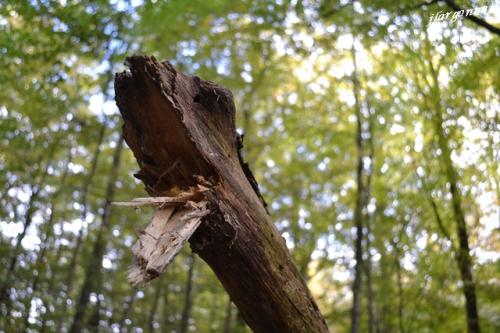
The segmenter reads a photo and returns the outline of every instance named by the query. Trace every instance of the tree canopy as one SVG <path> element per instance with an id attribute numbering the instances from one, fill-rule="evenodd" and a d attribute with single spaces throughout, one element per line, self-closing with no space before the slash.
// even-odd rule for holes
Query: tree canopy
<path id="1" fill-rule="evenodd" d="M 469 286 L 473 287 L 481 332 L 500 332 L 499 274 L 500 122 L 499 4 L 491 1 L 401 1 L 179 0 L 52 1 L 4 0 L 0 6 L 0 331 L 19 332 L 250 332 L 209 266 L 185 249 L 163 276 L 136 290 L 126 282 L 136 230 L 147 223 L 152 212 L 143 207 L 140 212 L 111 206 L 111 202 L 145 196 L 143 185 L 131 175 L 139 168 L 121 136 L 121 119 L 114 101 L 113 74 L 125 69 L 125 56 L 145 53 L 170 62 L 179 70 L 223 85 L 233 92 L 236 104 L 236 123 L 244 142 L 243 152 L 258 182 L 270 214 L 333 332 L 376 332 L 472 332 Z M 430 19 L 450 12 L 442 21 Z"/>

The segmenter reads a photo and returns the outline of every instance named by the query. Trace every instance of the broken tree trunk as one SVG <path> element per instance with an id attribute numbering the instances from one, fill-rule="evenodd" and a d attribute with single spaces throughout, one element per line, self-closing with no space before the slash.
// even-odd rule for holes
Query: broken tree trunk
<path id="1" fill-rule="evenodd" d="M 242 146 L 240 137 L 235 130 L 235 110 L 232 94 L 227 90 L 211 82 L 179 73 L 167 62 L 160 63 L 153 57 L 136 56 L 126 59 L 130 70 L 118 74 L 115 81 L 116 99 L 124 121 L 123 131 L 125 139 L 138 161 L 141 170 L 135 176 L 143 181 L 149 194 L 155 197 L 175 197 L 181 192 L 201 186 L 209 187 L 201 199 L 193 200 L 187 206 L 173 205 L 172 217 L 180 210 L 197 210 L 202 222 L 193 227 L 194 233 L 189 240 L 191 247 L 214 271 L 254 332 L 328 332 L 327 325 L 287 251 L 284 241 L 271 221 L 255 181 L 247 165 L 242 160 L 239 150 Z M 150 277 L 146 268 L 143 272 L 146 280 L 157 272 L 152 271 Z"/>

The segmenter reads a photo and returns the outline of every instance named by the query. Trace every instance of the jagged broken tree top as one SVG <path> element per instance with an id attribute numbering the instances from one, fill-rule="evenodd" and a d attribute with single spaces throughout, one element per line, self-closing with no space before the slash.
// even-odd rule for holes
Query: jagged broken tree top
<path id="1" fill-rule="evenodd" d="M 237 193 L 254 192 L 266 208 L 256 182 L 247 164 L 243 162 L 240 152 L 243 143 L 235 128 L 235 108 L 231 92 L 217 84 L 177 72 L 168 61 L 158 62 L 154 57 L 142 56 L 132 56 L 125 61 L 130 70 L 117 74 L 115 81 L 116 100 L 124 121 L 123 136 L 137 159 L 140 170 L 134 175 L 145 183 L 146 191 L 153 197 L 135 199 L 121 205 L 136 206 L 152 204 L 157 206 L 152 221 L 145 229 L 138 232 L 139 239 L 133 249 L 134 261 L 129 274 L 129 282 L 135 285 L 148 281 L 162 273 L 209 212 L 206 196 L 211 186 L 219 186 L 223 181 Z"/>

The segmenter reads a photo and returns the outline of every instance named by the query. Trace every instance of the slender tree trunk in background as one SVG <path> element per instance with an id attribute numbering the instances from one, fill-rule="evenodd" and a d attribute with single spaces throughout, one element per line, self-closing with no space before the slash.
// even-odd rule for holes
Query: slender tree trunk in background
<path id="1" fill-rule="evenodd" d="M 420 177 L 416 171 L 416 175 L 420 180 L 422 184 L 422 187 L 429 202 L 435 219 L 438 226 L 439 230 L 445 238 L 449 241 L 454 252 L 456 252 L 455 245 L 453 240 L 450 234 L 446 228 L 443 220 L 439 212 L 438 205 L 433 197 L 433 196 L 425 178 L 426 177 Z"/>
<path id="2" fill-rule="evenodd" d="M 223 332 L 226 333 L 231 333 L 232 315 L 232 303 L 230 298 L 228 298 L 228 301 L 226 307 L 226 313 L 224 321 L 224 327 Z"/>
<path id="3" fill-rule="evenodd" d="M 359 333 L 360 319 L 361 290 L 362 284 L 363 258 L 363 204 L 365 193 L 363 181 L 363 174 L 364 166 L 363 161 L 364 155 L 363 151 L 362 124 L 362 116 L 360 98 L 360 85 L 358 79 L 356 56 L 356 52 L 353 44 L 351 51 L 353 64 L 354 68 L 352 76 L 353 86 L 353 91 L 355 100 L 356 124 L 357 122 L 356 143 L 358 158 L 357 162 L 356 175 L 357 187 L 355 208 L 354 209 L 354 222 L 356 230 L 354 249 L 355 255 L 355 273 L 352 290 L 353 297 L 351 313 L 351 333 Z"/>
<path id="4" fill-rule="evenodd" d="M 2 284 L 0 287 L 0 305 L 4 305 L 1 309 L 5 309 L 5 313 L 4 316 L 7 327 L 10 327 L 12 317 L 10 315 L 12 304 L 10 297 L 10 290 L 16 267 L 21 251 L 22 243 L 32 222 L 32 218 L 35 211 L 35 204 L 38 199 L 39 194 L 44 185 L 48 170 L 51 164 L 54 151 L 54 148 L 51 151 L 43 172 L 38 183 L 32 187 L 30 196 L 26 207 L 26 211 L 24 216 L 23 229 L 16 239 L 16 243 L 6 271 L 2 280 Z"/>
<path id="5" fill-rule="evenodd" d="M 413 327 L 412 327 L 415 321 L 415 318 L 418 317 L 418 306 L 421 301 L 425 296 L 425 292 L 430 277 L 424 277 L 424 283 L 420 286 L 419 290 L 415 304 L 413 304 L 412 309 L 408 315 L 406 317 L 404 331 L 409 332 L 414 332 Z"/>
<path id="6" fill-rule="evenodd" d="M 107 232 L 109 231 L 111 211 L 111 204 L 114 198 L 115 188 L 120 162 L 120 158 L 123 145 L 123 137 L 120 137 L 116 146 L 113 158 L 112 167 L 107 186 L 105 200 L 103 207 L 103 212 L 101 216 L 101 224 L 97 233 L 97 237 L 94 243 L 91 256 L 85 271 L 84 281 L 75 307 L 75 313 L 70 330 L 71 333 L 77 333 L 81 332 L 84 326 L 84 321 L 90 294 L 95 289 L 99 287 L 95 282 L 99 280 L 102 267 L 102 259 L 105 252 L 107 241 Z"/>
<path id="7" fill-rule="evenodd" d="M 101 147 L 104 140 L 105 130 L 107 125 L 104 121 L 99 131 L 98 138 L 92 160 L 90 170 L 84 182 L 83 186 L 81 203 L 82 207 L 81 219 L 85 222 L 89 211 L 88 206 L 89 206 L 88 201 L 89 188 L 93 181 L 96 171 L 101 151 Z M 72 285 L 74 278 L 76 267 L 76 261 L 82 242 L 83 238 L 83 234 L 84 228 L 82 227 L 79 231 L 77 238 L 76 245 L 74 248 L 72 253 L 67 276 L 66 281 L 63 286 L 67 295 L 72 288 Z"/>
<path id="8" fill-rule="evenodd" d="M 63 255 L 65 245 L 60 241 L 58 245 L 56 240 L 53 241 L 53 250 L 56 253 L 54 257 L 47 266 L 46 279 L 45 277 L 46 288 L 41 287 L 44 291 L 44 297 L 41 296 L 42 306 L 46 311 L 41 316 L 42 325 L 41 326 L 40 333 L 44 333 L 47 328 L 47 324 L 52 312 L 49 302 L 52 301 L 53 307 L 57 309 L 61 306 L 62 310 L 66 310 L 68 303 L 68 299 L 60 295 L 58 290 L 55 287 L 60 285 L 56 277 L 61 269 L 61 264 L 60 260 Z M 62 205 L 59 227 L 62 232 L 64 224 L 66 220 L 66 207 L 68 207 L 68 201 L 72 198 L 69 196 L 65 196 Z M 58 320 L 54 317 L 54 322 L 56 326 L 50 328 L 50 331 L 60 332 L 62 323 L 66 318 L 61 319 L 60 315 Z M 58 313 L 56 309 L 53 313 Z"/>
<path id="9" fill-rule="evenodd" d="M 379 331 L 375 308 L 375 299 L 372 280 L 372 267 L 371 244 L 371 240 L 370 238 L 372 234 L 371 226 L 372 220 L 372 214 L 368 211 L 368 207 L 371 197 L 372 180 L 374 171 L 375 159 L 375 152 L 373 139 L 374 135 L 373 122 L 373 115 L 367 102 L 367 108 L 369 115 L 368 127 L 369 131 L 368 144 L 369 152 L 368 156 L 370 161 L 370 167 L 367 173 L 364 205 L 362 206 L 367 208 L 365 213 L 366 233 L 365 243 L 366 245 L 366 258 L 365 267 L 368 309 L 368 333 L 378 333 Z"/>
<path id="10" fill-rule="evenodd" d="M 136 293 L 134 289 L 133 293 L 124 304 L 122 313 L 118 323 L 119 333 L 123 333 L 128 331 L 128 328 L 124 327 L 125 322 L 130 313 L 132 309 L 133 304 L 136 298 Z"/>
<path id="11" fill-rule="evenodd" d="M 52 196 L 49 218 L 45 224 L 45 228 L 44 236 L 40 244 L 41 249 L 40 250 L 35 264 L 36 272 L 34 275 L 31 287 L 31 291 L 25 303 L 26 311 L 24 315 L 25 320 L 23 327 L 23 332 L 27 332 L 29 325 L 30 307 L 33 297 L 37 294 L 40 280 L 44 271 L 44 263 L 48 247 L 53 234 L 54 217 L 55 215 L 57 201 L 60 195 L 63 191 L 66 183 L 66 179 L 69 172 L 69 165 L 72 159 L 71 148 L 61 177 L 60 186 L 58 189 Z"/>
<path id="12" fill-rule="evenodd" d="M 215 295 L 215 293 L 212 297 L 210 304 L 210 313 L 208 321 L 209 325 L 209 329 L 208 331 L 209 333 L 213 333 L 216 332 L 216 329 L 218 325 L 216 318 L 217 311 L 218 309 L 216 300 Z"/>
<path id="13" fill-rule="evenodd" d="M 188 273 L 185 290 L 184 295 L 184 305 L 182 313 L 181 321 L 180 326 L 180 333 L 187 333 L 189 325 L 189 320 L 191 316 L 192 303 L 193 283 L 194 269 L 195 261 L 195 257 L 193 253 L 189 257 L 189 264 Z"/>
<path id="14" fill-rule="evenodd" d="M 149 314 L 147 323 L 148 331 L 149 333 L 153 333 L 155 330 L 154 325 L 155 317 L 157 312 L 160 296 L 163 296 L 162 289 L 162 281 L 157 281 L 154 293 L 155 293 L 152 305 L 151 304 L 151 309 L 149 310 Z"/>
<path id="15" fill-rule="evenodd" d="M 35 211 L 35 207 L 34 205 L 38 198 L 40 192 L 44 185 L 48 170 L 52 162 L 49 160 L 46 165 L 44 171 L 38 184 L 33 187 L 30 195 L 29 200 L 26 206 L 26 211 L 23 224 L 23 229 L 17 237 L 15 247 L 8 267 L 7 276 L 11 276 L 14 271 L 15 270 L 21 249 L 22 243 L 32 222 L 32 218 Z"/>
<path id="16" fill-rule="evenodd" d="M 399 250 L 398 244 L 392 244 L 395 248 L 395 254 L 396 252 L 395 261 L 397 281 L 398 301 L 398 321 L 399 333 L 404 333 L 403 316 L 404 314 L 403 291 L 402 276 L 400 260 L 401 254 Z"/>
<path id="17" fill-rule="evenodd" d="M 170 315 L 171 313 L 169 308 L 173 305 L 169 302 L 170 294 L 170 287 L 168 283 L 167 285 L 162 293 L 163 299 L 162 317 L 161 330 L 163 332 L 169 332 L 171 327 Z M 175 299 L 175 294 L 174 297 Z"/>
<path id="18" fill-rule="evenodd" d="M 101 313 L 101 306 L 102 300 L 99 296 L 102 291 L 102 286 L 103 284 L 102 279 L 103 275 L 102 274 L 100 269 L 93 283 L 94 288 L 93 292 L 94 292 L 98 295 L 96 304 L 93 309 L 93 313 L 90 316 L 88 320 L 87 325 L 85 325 L 85 320 L 83 327 L 87 326 L 89 331 L 94 333 L 98 333 L 100 331 Z M 102 258 L 101 260 L 101 266 L 102 264 Z M 105 245 L 104 248 L 105 251 Z"/>
<path id="19" fill-rule="evenodd" d="M 367 293 L 368 307 L 368 333 L 377 333 L 379 332 L 376 315 L 375 306 L 375 301 L 372 278 L 371 254 L 368 254 L 370 250 L 369 247 L 370 244 L 368 240 L 367 245 L 367 259 L 365 264 L 366 280 Z M 369 233 L 366 238 L 369 239 Z M 367 227 L 367 231 L 371 229 Z"/>
<path id="20" fill-rule="evenodd" d="M 211 267 L 254 332 L 308 333 L 313 332 L 328 332 L 327 325 L 294 264 L 282 239 L 268 215 L 254 179 L 247 164 L 242 161 L 239 151 L 241 139 L 237 134 L 234 123 L 235 111 L 231 92 L 212 83 L 178 73 L 168 62 L 159 63 L 155 58 L 137 56 L 126 59 L 132 70 L 118 74 L 115 81 L 116 99 L 124 120 L 124 135 L 142 169 L 136 175 L 146 184 L 146 188 L 151 195 L 172 195 L 175 188 L 187 188 L 208 180 L 212 185 L 205 196 L 210 214 L 206 216 L 190 240 L 192 249 Z"/>
<path id="21" fill-rule="evenodd" d="M 45 333 L 47 328 L 47 322 L 49 319 L 51 312 L 48 304 L 49 298 L 55 299 L 54 292 L 54 283 L 56 279 L 54 278 L 55 274 L 54 273 L 54 269 L 51 269 L 51 271 L 48 282 L 47 289 L 47 297 L 42 297 L 42 302 L 43 306 L 46 310 L 42 317 L 42 323 L 40 333 Z M 62 254 L 62 245 L 57 247 L 56 255 L 53 261 L 55 264 L 59 264 L 60 259 Z M 61 324 L 58 320 L 57 324 L 59 325 L 56 330 L 52 329 L 50 331 L 60 332 L 60 326 Z M 64 299 L 62 304 L 63 308 L 66 306 L 66 299 Z M 61 219 L 64 220 L 64 218 Z"/>
<path id="22" fill-rule="evenodd" d="M 391 315 L 391 311 L 394 307 L 393 303 L 394 301 L 394 297 L 383 297 L 380 301 L 380 308 L 378 320 L 379 320 L 379 324 L 380 332 L 394 332 L 393 326 L 390 319 Z M 392 272 L 388 269 L 392 266 L 389 264 L 393 261 L 390 259 L 385 246 L 378 249 L 381 255 L 379 267 L 380 267 L 380 279 L 383 281 L 391 281 L 393 277 Z M 394 284 L 390 283 L 388 284 L 382 284 L 379 290 L 380 294 L 385 295 L 392 295 L 391 291 Z M 377 207 L 375 214 L 376 224 L 379 220 L 377 219 L 379 212 L 384 210 L 384 207 Z"/>
<path id="23" fill-rule="evenodd" d="M 390 243 L 393 249 L 394 253 L 394 264 L 396 271 L 397 300 L 397 315 L 398 329 L 399 333 L 405 333 L 404 324 L 405 303 L 404 299 L 402 274 L 401 259 L 403 254 L 399 245 L 405 233 L 406 228 L 408 224 L 408 220 L 402 223 L 397 236 L 397 241 L 393 236 L 390 240 Z"/>
<path id="24" fill-rule="evenodd" d="M 98 333 L 99 331 L 99 325 L 101 317 L 100 312 L 101 301 L 98 297 L 96 304 L 93 314 L 90 317 L 88 323 L 88 331 L 92 332 L 93 333 Z"/>
<path id="25" fill-rule="evenodd" d="M 104 121 L 99 129 L 98 138 L 90 165 L 90 169 L 82 185 L 82 195 L 80 203 L 82 207 L 81 219 L 84 223 L 86 221 L 89 209 L 88 198 L 89 188 L 92 184 L 94 179 L 101 151 L 101 147 L 104 140 L 105 129 L 107 125 Z M 66 277 L 62 286 L 62 290 L 66 298 L 70 298 L 70 294 L 73 289 L 74 278 L 76 271 L 77 256 L 80 250 L 83 239 L 84 226 L 82 226 L 78 232 L 76 243 L 72 250 L 69 266 Z M 60 309 L 60 315 L 59 317 L 57 331 L 60 331 L 62 325 L 66 318 L 68 307 L 64 306 Z"/>
<path id="26" fill-rule="evenodd" d="M 470 254 L 467 226 L 465 220 L 465 215 L 462 206 L 462 199 L 460 191 L 458 187 L 458 176 L 453 164 L 451 157 L 451 151 L 448 138 L 443 127 L 443 114 L 446 110 L 442 105 L 441 94 L 438 71 L 434 67 L 432 57 L 428 54 L 428 62 L 430 69 L 432 79 L 431 96 L 435 104 L 433 116 L 433 122 L 438 140 L 438 145 L 441 151 L 441 158 L 452 199 L 452 206 L 453 212 L 459 244 L 456 255 L 456 258 L 462 281 L 465 300 L 465 306 L 467 321 L 468 333 L 480 333 L 480 328 L 476 293 L 472 270 L 472 260 Z M 426 30 L 426 44 L 429 50 L 431 49 L 430 43 Z"/>
<path id="27" fill-rule="evenodd" d="M 472 272 L 472 260 L 470 254 L 470 249 L 469 245 L 467 227 L 461 201 L 462 201 L 460 191 L 458 187 L 457 174 L 452 162 L 450 149 L 442 125 L 442 120 L 440 112 L 437 116 L 436 127 L 438 138 L 439 146 L 442 152 L 442 158 L 446 173 L 447 180 L 449 185 L 452 198 L 452 203 L 453 211 L 459 243 L 459 246 L 457 250 L 456 257 L 463 285 L 463 290 L 465 298 L 468 330 L 469 333 L 479 333 L 480 331 L 475 285 Z"/>
<path id="28" fill-rule="evenodd" d="M 9 180 L 1 180 L 4 181 L 4 185 L 2 185 L 2 191 L 0 191 L 0 214 L 5 214 L 6 216 L 9 209 L 8 205 L 9 199 L 7 198 L 8 196 L 9 190 L 15 186 L 17 179 L 15 180 L 7 179 Z M 13 209 L 13 213 L 15 214 L 15 209 Z M 13 219 L 17 221 L 17 218 Z"/>
<path id="29" fill-rule="evenodd" d="M 42 319 L 42 323 L 40 329 L 40 333 L 45 333 L 47 328 L 47 316 L 43 316 Z"/>

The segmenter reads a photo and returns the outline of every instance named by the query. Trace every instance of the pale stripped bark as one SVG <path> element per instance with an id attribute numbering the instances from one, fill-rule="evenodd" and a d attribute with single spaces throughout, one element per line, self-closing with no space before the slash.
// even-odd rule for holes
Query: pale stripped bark
<path id="1" fill-rule="evenodd" d="M 151 222 L 144 231 L 138 231 L 139 239 L 132 249 L 134 256 L 134 261 L 128 275 L 128 280 L 131 285 L 135 286 L 147 282 L 163 273 L 174 258 L 179 253 L 183 246 L 200 224 L 202 218 L 210 212 L 206 207 L 206 201 L 201 201 L 197 203 L 189 200 L 183 207 L 170 207 L 157 209 Z"/>

